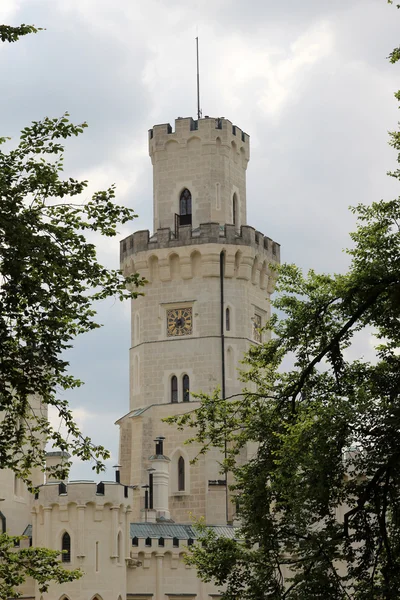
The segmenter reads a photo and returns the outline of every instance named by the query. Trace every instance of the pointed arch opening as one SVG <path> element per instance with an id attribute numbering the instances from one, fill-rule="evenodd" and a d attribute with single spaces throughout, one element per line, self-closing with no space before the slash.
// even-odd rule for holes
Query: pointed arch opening
<path id="1" fill-rule="evenodd" d="M 184 374 L 182 379 L 183 397 L 183 402 L 189 402 L 190 400 L 190 382 L 188 374 Z"/>
<path id="2" fill-rule="evenodd" d="M 252 274 L 251 276 L 253 285 L 258 283 L 257 278 L 258 280 L 259 270 L 259 261 L 257 255 L 254 259 L 253 265 L 252 268 Z"/>
<path id="3" fill-rule="evenodd" d="M 71 561 L 71 540 L 70 536 L 68 532 L 64 532 L 61 539 L 62 561 L 64 563 L 70 563 Z"/>
<path id="4" fill-rule="evenodd" d="M 236 278 L 238 276 L 241 262 L 241 258 L 242 254 L 239 249 L 235 254 L 234 274 Z"/>
<path id="5" fill-rule="evenodd" d="M 176 447 L 170 455 L 170 472 L 169 489 L 170 495 L 186 495 L 190 493 L 190 478 L 191 474 L 190 469 L 190 458 L 185 449 L 181 447 Z"/>
<path id="6" fill-rule="evenodd" d="M 196 251 L 193 251 L 190 256 L 191 260 L 192 277 L 197 277 L 201 276 L 202 272 L 202 260 L 200 252 Z"/>
<path id="7" fill-rule="evenodd" d="M 159 264 L 158 257 L 156 256 L 150 256 L 149 261 L 150 281 L 153 282 L 158 279 L 159 273 Z"/>
<path id="8" fill-rule="evenodd" d="M 265 289 L 267 285 L 267 263 L 266 259 L 263 263 L 260 273 L 260 287 L 261 289 Z"/>
<path id="9" fill-rule="evenodd" d="M 178 460 L 178 491 L 185 491 L 185 461 L 184 459 L 181 455 Z"/>
<path id="10" fill-rule="evenodd" d="M 177 378 L 174 374 L 171 378 L 171 389 L 170 400 L 173 404 L 178 402 L 178 380 Z"/>
<path id="11" fill-rule="evenodd" d="M 231 327 L 231 314 L 230 309 L 228 306 L 225 311 L 225 329 L 226 331 L 230 331 Z"/>
<path id="12" fill-rule="evenodd" d="M 192 225 L 192 197 L 191 193 L 189 189 L 185 188 L 181 193 L 179 203 L 179 208 L 180 224 L 181 226 L 186 225 Z"/>
<path id="13" fill-rule="evenodd" d="M 171 254 L 169 258 L 170 274 L 171 279 L 175 280 L 176 278 L 177 280 L 180 276 L 180 259 L 178 255 L 179 254 L 175 253 Z"/>

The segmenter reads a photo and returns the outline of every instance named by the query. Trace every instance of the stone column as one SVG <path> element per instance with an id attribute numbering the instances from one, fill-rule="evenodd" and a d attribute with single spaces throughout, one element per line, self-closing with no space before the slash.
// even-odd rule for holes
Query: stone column
<path id="1" fill-rule="evenodd" d="M 111 558 L 118 558 L 118 542 L 117 538 L 118 532 L 118 526 L 119 506 L 112 506 L 111 509 Z"/>
<path id="2" fill-rule="evenodd" d="M 153 475 L 153 505 L 158 517 L 170 518 L 169 505 L 169 467 L 170 459 L 163 455 L 156 455 L 150 457 L 151 465 L 154 470 Z"/>
<path id="3" fill-rule="evenodd" d="M 51 506 L 49 507 L 43 507 L 44 515 L 44 547 L 49 548 L 51 548 L 51 516 L 52 508 Z"/>
<path id="4" fill-rule="evenodd" d="M 127 508 L 126 511 L 125 515 L 126 523 L 125 546 L 125 558 L 129 558 L 130 556 L 131 545 L 130 530 L 130 517 L 132 512 L 132 508 Z"/>
<path id="5" fill-rule="evenodd" d="M 157 552 L 156 557 L 156 589 L 155 600 L 163 600 L 163 588 L 162 584 L 163 578 L 163 554 Z"/>
<path id="6" fill-rule="evenodd" d="M 33 547 L 37 546 L 38 535 L 37 534 L 37 513 L 35 508 L 34 507 L 31 511 L 32 519 L 32 545 Z"/>

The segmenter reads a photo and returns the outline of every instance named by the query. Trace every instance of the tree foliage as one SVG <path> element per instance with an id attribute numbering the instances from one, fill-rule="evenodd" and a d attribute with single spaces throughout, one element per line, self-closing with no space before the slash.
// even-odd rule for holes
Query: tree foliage
<path id="1" fill-rule="evenodd" d="M 108 453 L 102 446 L 95 446 L 77 428 L 61 391 L 82 385 L 69 372 L 63 354 L 76 336 L 98 327 L 92 302 L 114 296 L 122 300 L 136 296 L 141 282 L 138 273 L 126 279 L 120 271 L 108 269 L 97 261 L 95 246 L 84 237 L 87 232 L 98 232 L 107 237 L 115 237 L 118 225 L 135 217 L 131 209 L 114 204 L 114 187 L 96 193 L 87 201 L 80 200 L 88 182 L 61 178 L 64 148 L 62 140 L 81 133 L 87 124 L 73 125 L 66 114 L 60 118 L 46 118 L 23 129 L 19 144 L 8 152 L 0 151 L 0 271 L 2 279 L 0 290 L 0 409 L 3 413 L 0 429 L 0 468 L 10 468 L 27 481 L 34 466 L 42 467 L 44 462 L 44 439 L 84 460 L 95 459 L 95 469 L 100 469 Z M 67 430 L 66 436 L 53 429 L 43 414 L 32 410 L 30 399 L 35 394 L 39 396 L 44 406 L 55 406 Z M 56 473 L 64 479 L 70 463 L 65 463 Z"/>
<path id="2" fill-rule="evenodd" d="M 272 599 L 309 600 L 313 598 L 370 600 L 399 598 L 400 578 L 400 198 L 351 209 L 358 217 L 357 230 L 352 234 L 351 263 L 347 273 L 332 275 L 310 271 L 305 275 L 294 264 L 280 267 L 274 308 L 278 311 L 266 326 L 273 333 L 269 342 L 251 348 L 244 361 L 246 367 L 242 375 L 246 387 L 241 396 L 227 399 L 203 396 L 198 411 L 173 419 L 181 427 L 192 426 L 195 430 L 194 439 L 202 444 L 204 451 L 210 445 L 228 449 L 224 468 L 232 470 L 241 524 L 239 540 L 217 539 L 211 531 L 203 535 L 204 544 L 193 549 L 190 559 L 202 578 L 226 587 L 223 598 L 249 600 Z M 372 331 L 376 339 L 376 361 L 350 359 L 355 336 Z M 256 443 L 257 451 L 246 465 L 238 466 L 237 455 L 249 442 Z M 400 152 L 400 131 L 390 133 L 390 144 Z M 293 356 L 293 367 L 285 371 L 281 363 Z M 400 59 L 396 49 L 389 57 L 392 63 Z M 395 170 L 390 176 L 400 180 L 400 170 Z"/>
<path id="3" fill-rule="evenodd" d="M 28 25 L 22 24 L 15 27 L 7 25 L 0 25 L 0 41 L 12 43 L 18 41 L 20 37 L 43 30 L 43 28 L 37 28 L 32 25 Z"/>
<path id="4" fill-rule="evenodd" d="M 4 599 L 17 597 L 18 595 L 16 591 L 17 587 L 24 583 L 26 577 L 30 577 L 34 578 L 38 586 L 40 593 L 45 593 L 48 589 L 51 582 L 54 581 L 60 584 L 69 582 L 79 578 L 84 574 L 79 570 L 68 570 L 64 568 L 60 562 L 60 553 L 56 551 L 42 548 L 22 548 L 16 550 L 15 545 L 23 540 L 23 537 L 10 536 L 3 533 L 0 537 L 0 598 Z"/>
<path id="5" fill-rule="evenodd" d="M 107 268 L 98 261 L 94 244 L 89 241 L 87 235 L 95 232 L 110 239 L 116 236 L 118 226 L 134 218 L 134 211 L 114 203 L 114 186 L 86 198 L 87 181 L 62 177 L 65 140 L 82 133 L 87 124 L 73 125 L 66 114 L 58 118 L 44 118 L 23 129 L 18 144 L 5 137 L 0 138 L 0 469 L 9 469 L 30 485 L 32 469 L 44 469 L 46 442 L 85 460 L 93 460 L 97 472 L 103 468 L 103 461 L 110 455 L 103 446 L 95 444 L 78 429 L 63 394 L 65 390 L 79 387 L 83 383 L 69 373 L 65 353 L 77 336 L 99 327 L 93 303 L 113 296 L 121 300 L 137 297 L 144 282 L 137 274 L 125 278 L 120 271 Z M 0 537 L 0 598 L 18 597 L 16 588 L 30 575 L 44 592 L 50 581 L 67 582 L 80 576 L 81 572 L 65 570 L 60 563 L 60 553 L 40 548 L 18 549 L 18 539 L 3 533 Z M 3 25 L 0 29 L 1 41 L 15 42 L 20 36 L 39 31 L 33 26 L 12 27 Z M 48 406 L 54 406 L 64 426 L 64 434 L 52 428 L 47 419 Z M 51 470 L 54 477 L 65 479 L 71 463 L 67 461 Z M 37 410 L 37 398 L 44 410 Z"/>

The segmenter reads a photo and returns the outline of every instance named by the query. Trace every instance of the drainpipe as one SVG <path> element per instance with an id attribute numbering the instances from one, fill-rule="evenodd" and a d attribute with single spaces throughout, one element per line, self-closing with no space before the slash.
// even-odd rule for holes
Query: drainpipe
<path id="1" fill-rule="evenodd" d="M 222 398 L 225 399 L 226 395 L 225 359 L 225 347 L 224 324 L 225 309 L 224 306 L 224 271 L 225 255 L 224 251 L 221 251 L 220 256 L 220 318 L 221 340 L 221 366 L 222 384 L 221 388 L 222 392 Z M 225 505 L 226 521 L 228 524 L 228 504 L 229 500 L 228 495 L 228 490 L 227 471 L 225 471 Z M 227 458 L 227 444 L 225 439 L 224 448 L 224 457 Z"/>

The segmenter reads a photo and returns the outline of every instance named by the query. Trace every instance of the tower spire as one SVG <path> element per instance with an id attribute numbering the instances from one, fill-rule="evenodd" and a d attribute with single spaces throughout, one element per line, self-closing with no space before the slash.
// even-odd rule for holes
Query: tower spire
<path id="1" fill-rule="evenodd" d="M 197 114 L 199 120 L 202 116 L 202 112 L 200 106 L 200 88 L 199 67 L 199 48 L 198 37 L 196 37 L 196 48 L 197 68 Z"/>

